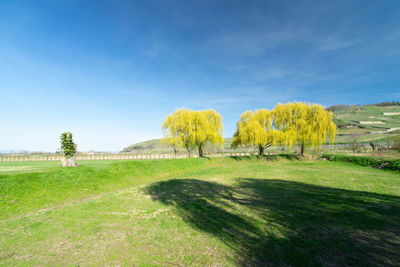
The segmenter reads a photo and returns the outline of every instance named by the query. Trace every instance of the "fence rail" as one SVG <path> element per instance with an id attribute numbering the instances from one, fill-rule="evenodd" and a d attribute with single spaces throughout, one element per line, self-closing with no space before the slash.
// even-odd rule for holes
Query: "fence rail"
<path id="1" fill-rule="evenodd" d="M 104 154 L 102 155 L 77 155 L 75 159 L 79 161 L 82 160 L 136 160 L 157 159 L 180 158 L 188 158 L 188 155 L 180 154 L 175 156 L 174 154 Z M 56 155 L 37 156 L 35 155 L 15 155 L 11 156 L 7 155 L 8 156 L 0 156 L 0 162 L 37 161 L 61 161 L 64 156 Z M 242 153 L 213 153 L 205 155 L 211 157 L 239 156 L 247 156 L 252 154 L 250 153 Z M 191 155 L 192 158 L 199 157 L 196 155 Z"/>
<path id="2" fill-rule="evenodd" d="M 98 153 L 85 155 L 79 154 L 76 155 L 76 160 L 80 161 L 83 160 L 136 160 L 157 159 L 180 158 L 189 158 L 188 154 L 180 152 L 175 156 L 172 152 L 147 153 L 140 154 L 128 153 L 118 153 L 114 154 L 108 153 Z M 19 154 L 0 154 L 0 162 L 32 161 L 60 161 L 64 157 L 59 154 L 43 154 L 39 155 Z M 244 156 L 252 155 L 256 155 L 258 151 L 257 149 L 249 149 L 246 151 L 210 151 L 205 153 L 205 156 L 210 157 Z M 336 144 L 332 146 L 328 145 L 323 145 L 316 151 L 312 151 L 318 153 L 322 152 L 333 153 L 345 153 L 351 151 L 351 147 L 347 144 Z M 277 154 L 297 151 L 296 149 L 288 150 L 283 147 L 276 146 L 268 148 L 265 152 L 267 154 Z M 359 149 L 364 153 L 373 151 L 368 144 L 360 144 Z M 196 153 L 192 153 L 190 157 L 198 157 Z"/>

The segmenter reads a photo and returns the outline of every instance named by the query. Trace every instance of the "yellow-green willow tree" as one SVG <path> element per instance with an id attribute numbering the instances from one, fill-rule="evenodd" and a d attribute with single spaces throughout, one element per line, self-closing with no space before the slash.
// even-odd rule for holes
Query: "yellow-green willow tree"
<path id="1" fill-rule="evenodd" d="M 263 154 L 265 149 L 272 145 L 282 145 L 292 147 L 296 144 L 300 145 L 302 155 L 306 146 L 309 145 L 316 147 L 320 146 L 326 139 L 328 134 L 331 144 L 334 140 L 336 131 L 336 126 L 333 122 L 333 114 L 327 111 L 321 106 L 316 104 L 312 105 L 299 102 L 294 103 L 279 104 L 271 111 L 264 109 L 254 111 L 247 111 L 243 113 L 240 120 L 237 124 L 237 128 L 232 141 L 232 147 L 243 146 L 257 146 L 259 150 L 259 155 Z"/>
<path id="2" fill-rule="evenodd" d="M 216 144 L 222 144 L 223 140 L 222 133 L 223 133 L 222 116 L 214 110 L 195 111 L 184 108 L 182 108 L 167 116 L 166 120 L 162 126 L 165 136 L 162 142 L 168 144 L 173 147 L 175 152 L 177 147 L 185 147 L 190 154 L 190 148 L 197 147 L 199 152 L 199 156 L 203 158 L 203 151 L 204 147 L 207 143 Z"/>
<path id="3" fill-rule="evenodd" d="M 233 137 L 231 146 L 236 149 L 239 145 L 244 146 L 257 146 L 260 155 L 264 154 L 265 149 L 269 147 L 278 143 L 281 139 L 281 133 L 273 128 L 273 113 L 266 109 L 261 109 L 254 111 L 247 111 L 242 113 L 240 121 L 238 121 L 237 125 L 237 129 Z"/>
<path id="4" fill-rule="evenodd" d="M 336 126 L 333 121 L 333 113 L 326 110 L 320 105 L 316 104 L 310 104 L 299 102 L 292 103 L 280 104 L 276 105 L 273 111 L 274 121 L 274 128 L 282 132 L 282 140 L 284 145 L 291 147 L 296 144 L 300 145 L 301 153 L 303 155 L 305 147 L 310 145 L 315 148 L 316 148 L 323 144 L 328 136 L 330 144 L 334 143 L 336 132 Z"/>

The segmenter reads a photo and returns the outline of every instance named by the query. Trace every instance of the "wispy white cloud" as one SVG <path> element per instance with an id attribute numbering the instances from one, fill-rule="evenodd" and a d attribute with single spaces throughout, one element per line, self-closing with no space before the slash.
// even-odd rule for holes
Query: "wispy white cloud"
<path id="1" fill-rule="evenodd" d="M 222 51 L 226 53 L 240 53 L 237 55 L 243 55 L 258 56 L 268 51 L 282 48 L 288 45 L 294 46 L 296 47 L 300 45 L 321 50 L 338 50 L 356 44 L 358 40 L 345 38 L 338 35 L 332 35 L 326 38 L 326 35 L 318 33 L 309 28 L 289 26 L 285 28 L 277 30 L 260 29 L 257 31 L 235 31 L 222 33 L 219 35 L 205 42 L 205 46 L 213 50 Z"/>
<path id="2" fill-rule="evenodd" d="M 336 79 L 338 75 L 330 74 L 325 74 L 318 72 L 314 72 L 307 70 L 311 66 L 306 66 L 304 70 L 300 70 L 289 67 L 284 68 L 282 67 L 270 67 L 260 68 L 255 70 L 250 73 L 250 77 L 258 81 L 285 81 L 287 84 L 291 81 L 298 83 L 304 81 L 313 82 L 325 80 Z"/>
<path id="3" fill-rule="evenodd" d="M 217 109 L 222 110 L 220 109 L 230 108 L 233 106 L 239 106 L 247 103 L 253 103 L 259 101 L 260 99 L 259 97 L 243 95 L 242 96 L 238 95 L 234 97 L 215 96 L 211 99 L 204 98 L 200 100 L 191 101 L 187 103 L 187 106 L 195 109 Z"/>
<path id="4" fill-rule="evenodd" d="M 294 87 L 282 86 L 278 88 L 266 86 L 248 86 L 244 88 L 243 87 L 227 88 L 223 90 L 216 90 L 218 93 L 201 96 L 194 100 L 187 103 L 188 107 L 203 109 L 209 108 L 218 109 L 224 109 L 226 108 L 231 109 L 236 106 L 249 106 L 266 107 L 271 106 L 279 102 L 291 101 L 297 96 L 299 91 Z M 229 96 L 223 94 L 223 92 L 229 92 Z"/>
<path id="5" fill-rule="evenodd" d="M 306 28 L 300 29 L 288 28 L 288 29 L 273 31 L 268 30 L 248 31 L 240 31 L 222 32 L 217 36 L 205 42 L 205 46 L 214 49 L 231 53 L 239 53 L 243 55 L 258 55 L 263 53 L 268 50 L 272 50 L 277 48 L 281 45 L 290 42 L 309 39 L 310 33 Z"/>
<path id="6" fill-rule="evenodd" d="M 318 45 L 319 49 L 324 50 L 337 50 L 341 49 L 357 44 L 358 40 L 349 40 L 343 39 L 339 37 L 335 36 L 333 36 L 326 38 L 322 38 L 321 41 L 319 41 Z"/>

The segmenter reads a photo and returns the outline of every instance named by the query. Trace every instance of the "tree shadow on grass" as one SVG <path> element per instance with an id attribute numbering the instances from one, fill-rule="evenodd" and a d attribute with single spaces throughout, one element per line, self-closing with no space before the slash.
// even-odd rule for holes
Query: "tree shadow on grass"
<path id="1" fill-rule="evenodd" d="M 396 266 L 400 265 L 400 197 L 364 192 L 336 189 L 289 181 L 240 178 L 238 183 L 233 186 L 193 179 L 177 179 L 154 183 L 145 189 L 152 199 L 175 207 L 179 215 L 193 228 L 213 235 L 229 246 L 234 251 L 236 264 L 244 266 L 294 265 L 299 266 L 321 265 Z"/>

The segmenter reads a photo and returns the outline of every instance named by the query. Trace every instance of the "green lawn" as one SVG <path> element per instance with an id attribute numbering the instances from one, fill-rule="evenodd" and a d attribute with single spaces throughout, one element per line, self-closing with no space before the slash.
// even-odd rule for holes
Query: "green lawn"
<path id="1" fill-rule="evenodd" d="M 23 173 L 42 172 L 48 170 L 52 168 L 56 168 L 61 166 L 61 161 L 27 161 L 25 162 L 0 162 L 0 175 L 5 174 Z M 115 160 L 84 160 L 77 162 L 82 166 L 86 166 L 96 168 L 102 168 L 111 163 L 115 163 Z"/>
<path id="2" fill-rule="evenodd" d="M 400 177 L 398 173 L 338 162 L 320 161 L 300 161 L 290 157 L 281 158 L 240 158 L 201 159 L 179 159 L 117 162 L 62 169 L 54 166 L 42 166 L 41 172 L 0 175 L 0 265 L 11 265 L 88 266 L 108 265 L 163 266 L 224 266 L 291 265 L 300 266 L 319 265 L 400 266 Z M 0 164 L 0 171 L 8 166 Z"/>

